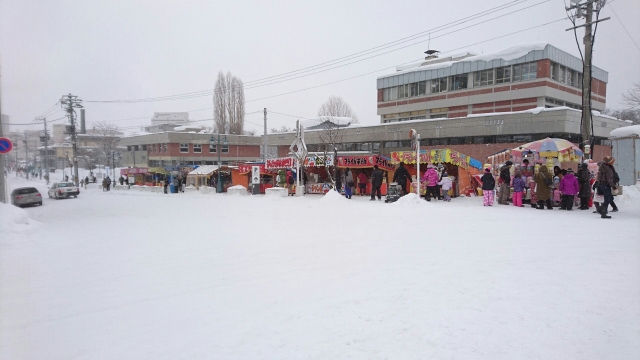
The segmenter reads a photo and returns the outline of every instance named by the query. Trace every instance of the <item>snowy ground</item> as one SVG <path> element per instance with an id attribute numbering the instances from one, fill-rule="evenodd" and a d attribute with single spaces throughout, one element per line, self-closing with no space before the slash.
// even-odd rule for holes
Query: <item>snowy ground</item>
<path id="1" fill-rule="evenodd" d="M 45 196 L 44 205 L 23 210 L 0 204 L 0 359 L 339 359 L 640 359 L 640 189 L 628 188 L 624 199 L 616 199 L 621 210 L 606 221 L 587 211 L 564 212 L 500 206 L 484 208 L 479 198 L 460 198 L 448 203 L 428 203 L 406 198 L 395 204 L 327 196 L 296 198 L 187 194 L 161 194 L 131 191 L 102 192 L 95 187 L 81 193 L 77 199 L 48 200 L 44 183 L 9 177 L 11 187 L 37 184 Z"/>

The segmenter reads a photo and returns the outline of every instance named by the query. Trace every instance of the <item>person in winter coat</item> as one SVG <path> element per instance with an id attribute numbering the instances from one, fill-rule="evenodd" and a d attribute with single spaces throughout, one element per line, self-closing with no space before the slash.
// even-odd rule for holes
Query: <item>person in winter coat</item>
<path id="1" fill-rule="evenodd" d="M 483 206 L 492 206 L 494 201 L 495 179 L 491 173 L 489 168 L 485 168 L 484 174 L 481 178 L 483 194 Z"/>
<path id="2" fill-rule="evenodd" d="M 103 192 L 107 191 L 107 178 L 105 178 L 107 177 L 103 178 L 102 184 Z"/>
<path id="3" fill-rule="evenodd" d="M 393 181 L 398 183 L 402 188 L 403 192 L 402 196 L 403 196 L 409 193 L 408 192 L 407 181 L 411 181 L 411 176 L 408 171 L 404 166 L 404 162 L 400 162 L 399 166 L 396 170 L 394 174 Z"/>
<path id="4" fill-rule="evenodd" d="M 168 189 L 169 183 L 168 179 L 165 178 L 165 181 L 164 179 L 163 184 L 164 194 L 167 194 L 168 193 Z"/>
<path id="5" fill-rule="evenodd" d="M 574 175 L 572 169 L 567 169 L 567 173 L 563 177 L 559 185 L 559 189 L 562 194 L 562 201 L 560 209 L 565 210 L 571 211 L 575 197 L 580 191 L 580 187 L 579 183 L 577 179 Z"/>
<path id="6" fill-rule="evenodd" d="M 523 200 L 523 195 L 526 185 L 525 180 L 524 180 L 520 171 L 516 171 L 513 181 L 513 187 L 514 191 L 513 196 L 513 205 L 519 207 L 523 207 L 522 198 Z"/>
<path id="7" fill-rule="evenodd" d="M 376 196 L 377 196 L 378 200 L 381 200 L 381 186 L 383 182 L 383 174 L 381 170 L 379 169 L 378 165 L 375 165 L 373 171 L 371 175 L 372 188 L 371 195 L 371 201 L 374 201 Z"/>
<path id="8" fill-rule="evenodd" d="M 360 171 L 357 178 L 358 178 L 358 182 L 359 192 L 360 196 L 364 196 L 366 192 L 367 180 L 367 176 L 364 171 Z"/>
<path id="9" fill-rule="evenodd" d="M 444 199 L 442 200 L 449 202 L 451 199 L 448 194 L 448 192 L 452 187 L 452 180 L 451 180 L 446 172 L 444 172 L 442 176 L 442 180 L 437 183 L 437 184 L 441 186 L 444 195 Z"/>
<path id="10" fill-rule="evenodd" d="M 500 180 L 500 197 L 498 203 L 504 205 L 508 205 L 509 201 L 510 191 L 511 176 L 510 175 L 510 169 L 513 164 L 511 161 L 507 161 L 504 166 L 501 167 L 499 176 Z"/>
<path id="11" fill-rule="evenodd" d="M 110 186 L 112 183 L 112 179 L 111 181 L 110 177 L 107 177 L 107 191 L 110 191 Z"/>
<path id="12" fill-rule="evenodd" d="M 543 210 L 546 202 L 547 209 L 552 210 L 551 197 L 551 189 L 549 184 L 551 184 L 553 180 L 552 174 L 549 171 L 546 165 L 541 165 L 538 173 L 535 175 L 534 180 L 536 184 L 536 192 L 538 200 L 537 203 L 538 204 L 537 208 Z"/>
<path id="13" fill-rule="evenodd" d="M 345 196 L 348 200 L 352 198 L 352 193 L 354 185 L 354 180 L 353 173 L 348 167 L 345 172 Z"/>
<path id="14" fill-rule="evenodd" d="M 436 170 L 433 165 L 429 164 L 425 173 L 422 178 L 422 182 L 426 184 L 427 190 L 425 200 L 430 201 L 432 196 L 435 199 L 437 199 L 439 195 L 437 192 L 438 188 L 437 186 L 438 184 L 439 176 Z"/>
<path id="15" fill-rule="evenodd" d="M 617 185 L 614 181 L 614 173 L 613 164 L 616 160 L 611 156 L 606 156 L 603 160 L 599 167 L 598 176 L 597 178 L 599 191 L 604 195 L 604 202 L 600 205 L 599 210 L 602 218 L 610 220 L 611 216 L 607 215 L 608 209 L 609 204 L 613 201 L 612 189 L 617 189 Z"/>
<path id="16" fill-rule="evenodd" d="M 119 182 L 121 186 L 124 184 L 124 177 L 121 175 L 119 178 Z"/>
<path id="17" fill-rule="evenodd" d="M 580 210 L 588 210 L 589 208 L 588 201 L 589 203 L 589 198 L 591 194 L 590 179 L 590 174 L 588 170 L 588 163 L 582 163 L 579 167 L 577 174 L 577 179 L 580 186 L 580 190 L 578 195 L 580 198 Z"/>
<path id="18" fill-rule="evenodd" d="M 293 196 L 295 196 L 294 188 L 295 178 L 294 172 L 290 169 L 289 168 L 286 172 L 286 180 L 288 191 L 288 195 Z"/>

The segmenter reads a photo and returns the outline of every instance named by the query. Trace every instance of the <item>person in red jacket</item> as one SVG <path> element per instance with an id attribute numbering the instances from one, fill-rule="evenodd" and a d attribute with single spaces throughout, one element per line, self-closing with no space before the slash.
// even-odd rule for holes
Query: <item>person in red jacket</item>
<path id="1" fill-rule="evenodd" d="M 359 192 L 360 196 L 364 196 L 366 194 L 367 178 L 367 177 L 364 171 L 360 171 L 357 177 L 358 181 Z"/>

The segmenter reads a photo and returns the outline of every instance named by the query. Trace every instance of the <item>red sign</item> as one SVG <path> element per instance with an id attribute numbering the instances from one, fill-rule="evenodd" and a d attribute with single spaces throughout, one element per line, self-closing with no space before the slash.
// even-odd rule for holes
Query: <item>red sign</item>
<path id="1" fill-rule="evenodd" d="M 240 164 L 242 165 L 238 165 L 238 170 L 240 174 L 244 174 L 252 172 L 252 167 L 255 166 L 259 166 L 260 168 L 260 172 L 263 173 L 267 173 L 267 171 L 265 169 L 265 165 L 263 164 Z"/>
<path id="2" fill-rule="evenodd" d="M 5 154 L 11 151 L 13 146 L 11 140 L 10 140 L 7 138 L 1 137 L 0 140 L 0 154 Z"/>
<path id="3" fill-rule="evenodd" d="M 283 158 L 269 159 L 266 160 L 266 169 L 278 169 L 293 168 L 295 164 L 294 159 L 295 158 L 288 157 L 287 158 Z"/>
<path id="4" fill-rule="evenodd" d="M 378 165 L 380 169 L 387 170 L 394 170 L 394 166 L 390 164 L 386 158 L 375 155 L 365 155 L 361 156 L 338 156 L 338 167 L 361 168 L 371 168 L 375 166 L 373 165 Z"/>
<path id="5" fill-rule="evenodd" d="M 124 168 L 120 170 L 120 174 L 123 175 L 129 175 L 142 174 L 146 174 L 148 173 L 148 169 L 146 168 Z"/>

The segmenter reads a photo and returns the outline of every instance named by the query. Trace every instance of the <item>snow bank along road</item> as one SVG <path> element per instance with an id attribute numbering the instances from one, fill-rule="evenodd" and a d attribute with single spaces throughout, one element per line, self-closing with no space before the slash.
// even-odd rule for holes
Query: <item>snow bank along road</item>
<path id="1" fill-rule="evenodd" d="M 426 203 L 406 198 L 394 205 L 333 196 L 301 198 L 126 192 L 83 191 L 77 199 L 44 201 L 44 206 L 22 210 L 0 205 L 0 359 L 340 359 L 640 359 L 640 190 L 632 188 L 625 199 L 617 199 L 621 211 L 606 221 L 587 211 L 544 211 L 503 206 L 484 208 L 480 198 L 458 198 L 449 203 Z M 28 182 L 13 179 L 13 188 Z"/>

